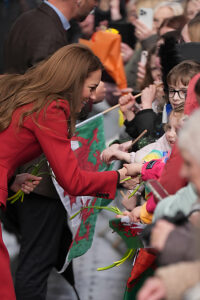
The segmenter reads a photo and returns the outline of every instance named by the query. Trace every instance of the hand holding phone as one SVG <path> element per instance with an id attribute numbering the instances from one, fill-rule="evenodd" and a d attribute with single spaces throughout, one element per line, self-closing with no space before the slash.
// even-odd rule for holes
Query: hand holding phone
<path id="1" fill-rule="evenodd" d="M 139 13 L 139 20 L 144 24 L 151 30 L 153 26 L 153 10 L 150 8 L 140 8 Z"/>
<path id="2" fill-rule="evenodd" d="M 149 51 L 143 50 L 141 53 L 140 63 L 144 66 L 145 66 L 147 62 L 148 52 Z"/>
<path id="3" fill-rule="evenodd" d="M 143 8 L 141 8 L 140 11 L 138 19 L 137 18 L 134 22 L 135 30 L 135 35 L 139 40 L 143 40 L 148 38 L 152 35 L 156 33 L 154 29 L 153 28 L 153 10 L 151 13 L 151 9 Z"/>

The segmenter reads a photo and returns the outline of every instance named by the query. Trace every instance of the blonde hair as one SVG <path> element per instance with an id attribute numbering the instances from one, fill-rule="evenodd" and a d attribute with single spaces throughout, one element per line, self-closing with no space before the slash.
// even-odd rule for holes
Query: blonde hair
<path id="1" fill-rule="evenodd" d="M 178 124 L 182 121 L 185 120 L 184 109 L 182 108 L 184 107 L 180 108 L 180 110 L 172 110 L 169 115 L 168 118 L 168 120 L 166 124 L 164 124 L 164 131 L 166 132 L 168 130 L 170 121 L 172 118 L 176 119 L 176 120 Z"/>
<path id="2" fill-rule="evenodd" d="M 78 44 L 72 44 L 61 48 L 49 58 L 30 69 L 23 75 L 11 74 L 7 74 L 0 77 L 0 132 L 6 129 L 10 124 L 13 112 L 18 108 L 30 103 L 33 104 L 27 111 L 22 113 L 19 124 L 21 127 L 24 117 L 32 114 L 36 112 L 37 117 L 42 108 L 47 107 L 52 101 L 60 99 L 67 100 L 70 106 L 70 123 L 69 128 L 71 134 L 74 131 L 78 108 L 80 107 L 83 87 L 85 81 L 93 71 L 102 69 L 102 65 L 100 61 L 93 53 L 90 49 L 85 46 Z"/>
<path id="3" fill-rule="evenodd" d="M 161 2 L 154 7 L 154 13 L 159 9 L 164 7 L 168 7 L 169 8 L 173 11 L 173 15 L 175 16 L 182 15 L 184 11 L 183 6 L 178 2 L 171 2 L 167 1 L 165 2 Z"/>

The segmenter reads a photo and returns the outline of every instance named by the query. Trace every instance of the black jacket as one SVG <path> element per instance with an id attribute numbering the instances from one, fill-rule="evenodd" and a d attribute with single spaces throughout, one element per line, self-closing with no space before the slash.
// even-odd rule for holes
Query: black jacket
<path id="1" fill-rule="evenodd" d="M 57 50 L 62 47 L 68 44 L 67 34 L 59 18 L 53 9 L 43 2 L 38 8 L 29 11 L 21 15 L 17 20 L 12 27 L 5 45 L 4 53 L 5 61 L 5 71 L 13 73 L 23 73 L 30 67 L 41 61 L 46 58 L 52 54 Z"/>

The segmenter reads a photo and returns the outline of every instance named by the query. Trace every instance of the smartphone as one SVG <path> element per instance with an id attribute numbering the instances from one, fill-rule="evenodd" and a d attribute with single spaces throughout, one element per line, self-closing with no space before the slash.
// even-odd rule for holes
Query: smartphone
<path id="1" fill-rule="evenodd" d="M 138 17 L 140 21 L 146 25 L 149 29 L 152 29 L 153 25 L 153 9 L 151 8 L 140 8 L 139 13 L 139 17 Z"/>
<path id="2" fill-rule="evenodd" d="M 157 180 L 152 179 L 150 180 L 149 180 L 145 183 L 146 185 L 151 191 L 155 197 L 155 201 L 156 203 L 169 196 L 169 194 Z"/>
<path id="3" fill-rule="evenodd" d="M 143 50 L 141 54 L 140 63 L 144 66 L 145 66 L 147 62 L 148 52 L 149 51 Z"/>

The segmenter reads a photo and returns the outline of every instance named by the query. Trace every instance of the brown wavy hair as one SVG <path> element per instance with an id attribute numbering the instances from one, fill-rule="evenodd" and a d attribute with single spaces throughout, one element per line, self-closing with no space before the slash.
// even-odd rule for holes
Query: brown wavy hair
<path id="1" fill-rule="evenodd" d="M 167 83 L 169 86 L 172 85 L 176 86 L 177 85 L 180 83 L 184 85 L 184 86 L 188 86 L 189 82 L 196 74 L 200 72 L 200 63 L 192 60 L 184 60 L 172 68 L 169 72 L 167 76 Z"/>
<path id="2" fill-rule="evenodd" d="M 0 132 L 6 129 L 11 122 L 13 112 L 18 108 L 31 103 L 33 104 L 28 110 L 22 113 L 18 126 L 22 126 L 24 118 L 36 112 L 37 117 L 42 108 L 46 108 L 52 101 L 60 99 L 67 100 L 70 105 L 70 111 L 69 132 L 73 134 L 78 110 L 81 104 L 82 92 L 84 83 L 91 73 L 98 70 L 102 70 L 102 65 L 99 59 L 93 53 L 90 49 L 85 46 L 78 44 L 72 44 L 61 48 L 57 51 L 49 58 L 41 62 L 37 66 L 30 68 L 24 75 L 14 74 L 5 74 L 0 77 Z"/>

